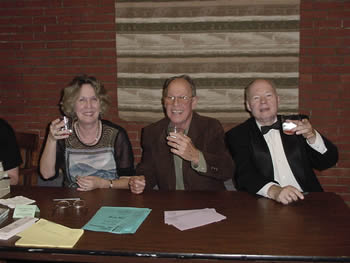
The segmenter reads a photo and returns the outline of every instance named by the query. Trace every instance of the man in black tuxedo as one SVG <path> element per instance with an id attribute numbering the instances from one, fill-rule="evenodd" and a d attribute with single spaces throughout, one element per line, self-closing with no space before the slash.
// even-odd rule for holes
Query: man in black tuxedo
<path id="1" fill-rule="evenodd" d="M 294 135 L 284 134 L 281 127 L 281 116 L 277 115 L 279 100 L 274 84 L 268 80 L 258 79 L 249 84 L 245 91 L 245 104 L 252 117 L 243 123 L 235 127 L 226 133 L 227 143 L 236 164 L 235 180 L 237 189 L 264 196 L 285 204 L 304 198 L 303 192 L 319 192 L 323 190 L 313 170 L 323 170 L 335 165 L 338 159 L 337 147 L 313 128 L 309 120 L 305 116 L 299 120 L 286 121 L 297 125 L 289 131 Z"/>

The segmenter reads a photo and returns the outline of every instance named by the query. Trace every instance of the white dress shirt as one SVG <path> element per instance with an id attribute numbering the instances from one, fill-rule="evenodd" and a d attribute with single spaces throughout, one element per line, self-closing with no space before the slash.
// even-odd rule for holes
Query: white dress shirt
<path id="1" fill-rule="evenodd" d="M 272 182 L 268 183 L 259 190 L 256 194 L 270 198 L 267 194 L 268 189 L 273 185 L 278 185 L 284 187 L 289 185 L 293 186 L 302 192 L 302 189 L 296 180 L 293 174 L 286 157 L 282 143 L 281 139 L 280 130 L 271 129 L 267 133 L 263 135 L 266 142 L 268 146 L 271 156 L 273 165 L 274 175 L 274 180 L 279 183 Z M 315 143 L 311 144 L 307 141 L 310 147 L 324 155 L 327 149 L 322 138 L 320 134 L 316 130 L 316 138 Z M 257 122 L 259 129 L 261 128 L 261 125 Z"/>

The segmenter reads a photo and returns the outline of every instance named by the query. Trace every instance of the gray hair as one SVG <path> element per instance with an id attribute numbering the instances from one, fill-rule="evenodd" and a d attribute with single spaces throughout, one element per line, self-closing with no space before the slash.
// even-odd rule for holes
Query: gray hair
<path id="1" fill-rule="evenodd" d="M 192 96 L 195 97 L 196 95 L 196 87 L 194 82 L 190 76 L 183 74 L 185 75 L 180 75 L 171 77 L 167 79 L 166 79 L 163 85 L 163 94 L 162 92 L 163 98 L 167 96 L 168 91 L 168 87 L 172 81 L 176 80 L 177 79 L 183 79 L 187 81 L 190 85 L 192 92 Z"/>

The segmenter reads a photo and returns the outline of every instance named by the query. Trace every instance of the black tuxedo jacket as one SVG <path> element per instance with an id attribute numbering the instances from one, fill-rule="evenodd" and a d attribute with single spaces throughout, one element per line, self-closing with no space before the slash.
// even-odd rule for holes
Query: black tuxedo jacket
<path id="1" fill-rule="evenodd" d="M 183 160 L 183 177 L 185 190 L 225 190 L 224 181 L 232 177 L 234 167 L 232 159 L 226 147 L 225 142 L 224 131 L 218 120 L 209 117 L 201 116 L 194 112 L 187 136 L 190 137 L 195 147 L 203 153 L 207 166 L 207 173 L 201 173 L 191 168 L 191 162 Z M 165 118 L 148 126 L 143 129 L 141 141 L 143 152 L 141 161 L 138 165 L 136 171 L 136 175 L 144 175 L 146 179 L 146 189 L 152 189 L 157 185 L 160 190 L 176 190 L 176 180 L 174 163 L 174 159 L 166 140 L 167 134 L 167 129 L 169 122 L 169 118 Z"/>
<path id="2" fill-rule="evenodd" d="M 274 174 L 271 156 L 266 142 L 254 118 L 251 118 L 243 123 L 235 127 L 226 133 L 226 139 L 229 149 L 236 164 L 236 171 L 234 177 L 237 189 L 255 193 L 259 191 L 264 185 L 270 182 L 274 182 Z M 323 190 L 313 170 L 313 169 L 322 170 L 329 168 L 337 163 L 338 157 L 337 147 L 331 143 L 328 139 L 321 135 L 327 148 L 327 152 L 323 154 L 316 151 L 309 146 L 302 135 L 285 135 L 280 129 L 282 144 L 290 167 L 298 183 L 305 192 L 318 192 Z"/>

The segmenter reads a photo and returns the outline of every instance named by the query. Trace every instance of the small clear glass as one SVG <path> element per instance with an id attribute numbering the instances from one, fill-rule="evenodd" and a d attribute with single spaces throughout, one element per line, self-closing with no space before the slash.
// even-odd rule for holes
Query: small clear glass
<path id="1" fill-rule="evenodd" d="M 64 121 L 64 125 L 61 129 L 61 131 L 67 131 L 68 133 L 72 133 L 72 128 L 71 126 L 72 124 L 69 118 L 65 116 L 62 117 L 64 118 L 60 119 Z"/>
<path id="2" fill-rule="evenodd" d="M 292 135 L 296 132 L 295 131 L 291 131 L 298 126 L 293 122 L 293 120 L 301 120 L 301 118 L 299 114 L 295 114 L 297 115 L 283 115 L 281 116 L 282 128 L 283 132 L 287 135 Z M 287 121 L 288 120 L 290 121 Z"/>
<path id="3" fill-rule="evenodd" d="M 184 129 L 177 126 L 175 125 L 177 124 L 170 123 L 168 127 L 168 130 L 167 131 L 169 136 L 171 136 L 170 134 L 171 132 L 174 133 L 180 133 L 184 134 Z M 172 136 L 174 138 L 176 138 L 176 136 Z"/>

